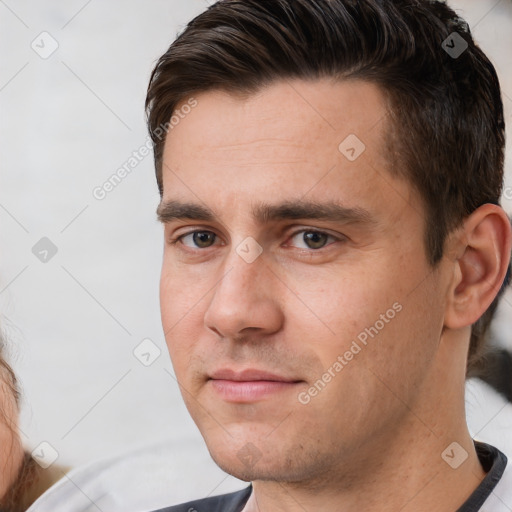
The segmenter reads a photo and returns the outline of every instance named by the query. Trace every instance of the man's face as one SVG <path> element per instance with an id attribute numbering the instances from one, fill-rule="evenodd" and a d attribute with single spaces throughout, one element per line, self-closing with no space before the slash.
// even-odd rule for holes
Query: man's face
<path id="1" fill-rule="evenodd" d="M 424 209 L 411 185 L 390 176 L 384 140 L 387 123 L 384 97 L 375 85 L 359 81 L 335 83 L 321 80 L 278 82 L 245 99 L 216 90 L 196 95 L 197 105 L 169 134 L 165 145 L 163 173 L 164 191 L 160 214 L 165 224 L 165 249 L 161 279 L 161 313 L 168 347 L 186 405 L 201 432 L 215 461 L 226 471 L 244 480 L 273 479 L 283 481 L 325 480 L 336 469 L 370 458 L 376 450 L 387 450 L 411 416 L 409 411 L 421 406 L 442 329 L 446 281 L 428 265 L 424 247 Z M 178 202 L 198 207 L 176 209 Z"/>

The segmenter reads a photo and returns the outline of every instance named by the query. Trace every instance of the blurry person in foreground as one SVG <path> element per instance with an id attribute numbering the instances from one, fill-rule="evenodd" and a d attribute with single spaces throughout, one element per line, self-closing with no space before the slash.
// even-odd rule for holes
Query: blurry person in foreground
<path id="1" fill-rule="evenodd" d="M 35 462 L 30 452 L 25 449 L 22 440 L 19 429 L 19 415 L 21 398 L 16 377 L 5 357 L 5 345 L 2 333 L 0 331 L 0 512 L 23 512 L 42 494 L 64 475 L 63 467 L 55 465 L 45 470 Z"/>

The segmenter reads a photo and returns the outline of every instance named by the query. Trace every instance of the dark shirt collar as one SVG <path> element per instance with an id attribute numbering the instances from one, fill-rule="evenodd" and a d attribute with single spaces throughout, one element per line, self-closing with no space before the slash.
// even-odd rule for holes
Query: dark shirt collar
<path id="1" fill-rule="evenodd" d="M 474 441 L 476 451 L 482 467 L 487 473 L 482 481 L 469 498 L 456 512 L 475 512 L 480 511 L 485 501 L 489 498 L 499 481 L 502 477 L 507 464 L 507 457 L 498 449 L 488 444 L 482 442 Z"/>

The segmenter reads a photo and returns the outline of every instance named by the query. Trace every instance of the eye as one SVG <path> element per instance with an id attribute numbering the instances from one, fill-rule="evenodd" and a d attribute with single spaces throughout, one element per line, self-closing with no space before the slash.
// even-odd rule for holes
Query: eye
<path id="1" fill-rule="evenodd" d="M 305 249 L 321 249 L 327 245 L 327 241 L 331 239 L 335 241 L 339 240 L 339 239 L 327 233 L 319 231 L 313 230 L 302 230 L 293 234 L 291 238 L 294 239 L 298 239 L 300 244 L 301 241 L 305 246 L 298 248 Z"/>
<path id="2" fill-rule="evenodd" d="M 291 236 L 292 240 L 297 239 L 293 245 L 301 249 L 318 250 L 324 248 L 328 243 L 330 239 L 333 242 L 341 240 L 339 238 L 324 232 L 316 230 L 309 229 L 298 231 Z M 174 245 L 180 243 L 192 249 L 204 249 L 214 246 L 217 236 L 215 233 L 205 230 L 196 230 L 182 235 L 169 241 Z"/>
<path id="3" fill-rule="evenodd" d="M 174 244 L 179 242 L 188 247 L 193 248 L 198 248 L 202 249 L 207 248 L 212 246 L 215 240 L 216 234 L 210 231 L 195 231 L 182 235 L 175 239 L 170 242 Z M 188 239 L 191 240 L 191 244 L 184 242 Z"/>

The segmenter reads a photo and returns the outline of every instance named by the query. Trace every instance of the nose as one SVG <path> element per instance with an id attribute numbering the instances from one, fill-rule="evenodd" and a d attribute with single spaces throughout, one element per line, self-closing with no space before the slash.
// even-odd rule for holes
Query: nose
<path id="1" fill-rule="evenodd" d="M 212 297 L 204 316 L 205 326 L 222 338 L 229 339 L 237 339 L 249 333 L 259 336 L 276 332 L 281 328 L 283 321 L 283 313 L 279 300 L 279 280 L 270 269 L 264 261 L 264 253 L 255 261 L 248 263 L 234 249 L 222 267 L 223 276 L 215 287 Z"/>

